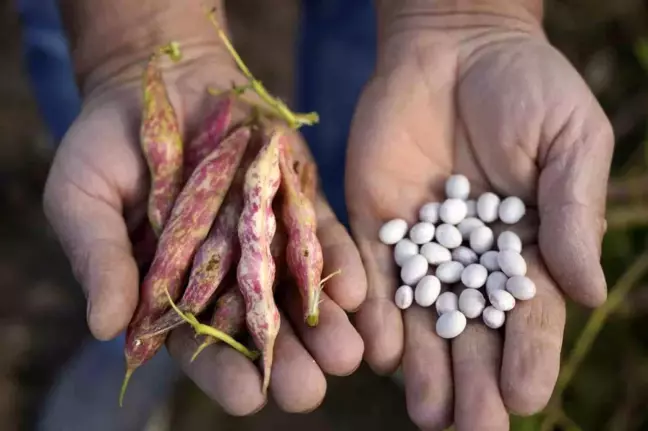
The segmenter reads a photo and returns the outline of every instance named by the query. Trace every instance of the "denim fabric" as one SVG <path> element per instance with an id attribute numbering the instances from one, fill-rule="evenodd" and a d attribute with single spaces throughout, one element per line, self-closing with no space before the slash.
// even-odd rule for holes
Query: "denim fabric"
<path id="1" fill-rule="evenodd" d="M 301 32 L 299 42 L 299 56 L 297 76 L 297 108 L 301 111 L 317 111 L 320 115 L 320 124 L 310 127 L 304 127 L 302 131 L 318 163 L 324 192 L 338 217 L 346 225 L 347 217 L 344 192 L 344 176 L 346 148 L 349 128 L 358 96 L 374 67 L 376 51 L 375 20 L 372 0 L 304 0 Z"/>

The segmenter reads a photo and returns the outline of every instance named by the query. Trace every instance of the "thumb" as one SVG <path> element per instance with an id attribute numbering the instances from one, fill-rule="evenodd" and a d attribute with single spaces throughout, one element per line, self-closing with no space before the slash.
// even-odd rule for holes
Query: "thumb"
<path id="1" fill-rule="evenodd" d="M 606 194 L 614 140 L 612 129 L 604 113 L 596 101 L 592 100 L 589 110 L 575 110 L 558 134 L 546 153 L 539 180 L 539 193 L 538 198 L 540 217 L 539 246 L 550 273 L 564 292 L 577 302 L 589 307 L 601 305 L 606 300 L 606 281 L 600 262 L 602 236 L 604 235 Z"/>
<path id="2" fill-rule="evenodd" d="M 97 339 L 106 340 L 114 337 L 127 327 L 136 306 L 138 293 L 138 269 L 132 254 L 126 225 L 122 215 L 120 198 L 100 176 L 86 169 L 79 169 L 79 160 L 75 161 L 74 180 L 65 167 L 67 161 L 60 150 L 51 169 L 45 188 L 43 201 L 45 214 L 53 228 L 71 264 L 75 277 L 81 284 L 88 301 L 87 317 L 90 330 Z"/>

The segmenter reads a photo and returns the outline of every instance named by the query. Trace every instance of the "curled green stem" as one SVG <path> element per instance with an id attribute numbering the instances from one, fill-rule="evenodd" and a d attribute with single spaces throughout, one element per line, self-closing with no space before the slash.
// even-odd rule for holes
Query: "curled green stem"
<path id="1" fill-rule="evenodd" d="M 197 335 L 207 335 L 223 342 L 229 345 L 252 361 L 256 360 L 259 356 L 259 353 L 250 350 L 230 336 L 219 330 L 208 325 L 200 323 L 194 315 L 190 313 L 183 313 L 174 302 L 166 289 L 165 292 L 169 302 L 174 311 L 186 322 L 193 327 Z"/>

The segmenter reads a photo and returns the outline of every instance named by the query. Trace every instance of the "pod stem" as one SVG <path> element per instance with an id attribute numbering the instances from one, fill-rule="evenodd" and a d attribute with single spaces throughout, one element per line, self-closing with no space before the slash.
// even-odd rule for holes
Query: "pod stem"
<path id="1" fill-rule="evenodd" d="M 167 289 L 164 289 L 169 302 L 174 311 L 186 322 L 193 327 L 197 335 L 205 335 L 210 336 L 227 344 L 248 358 L 253 361 L 259 357 L 259 353 L 252 351 L 225 333 L 208 325 L 201 324 L 195 316 L 191 313 L 183 313 L 176 305 L 172 299 Z"/>
<path id="2" fill-rule="evenodd" d="M 297 129 L 304 125 L 312 125 L 319 122 L 319 117 L 316 112 L 304 113 L 295 113 L 281 100 L 272 96 L 263 85 L 260 81 L 256 79 L 245 64 L 220 25 L 216 16 L 216 8 L 212 8 L 208 13 L 209 18 L 215 28 L 218 35 L 236 64 L 248 81 L 248 85 L 239 88 L 253 90 L 265 104 L 267 104 L 275 114 L 287 122 L 291 128 Z"/>
<path id="3" fill-rule="evenodd" d="M 212 343 L 208 341 L 204 341 L 196 350 L 194 354 L 192 356 L 190 360 L 190 362 L 193 362 L 202 351 L 207 347 L 212 344 Z"/>
<path id="4" fill-rule="evenodd" d="M 323 285 L 333 277 L 342 273 L 342 269 L 338 269 L 338 270 L 330 274 L 321 280 L 314 294 L 312 299 L 310 301 L 308 313 L 306 317 L 306 324 L 311 327 L 316 327 L 319 322 L 319 306 L 321 302 L 320 295 L 323 289 Z"/>
<path id="5" fill-rule="evenodd" d="M 130 380 L 135 369 L 128 367 L 125 374 L 123 382 L 121 388 L 119 398 L 119 406 L 122 407 L 123 405 L 123 400 Z"/>

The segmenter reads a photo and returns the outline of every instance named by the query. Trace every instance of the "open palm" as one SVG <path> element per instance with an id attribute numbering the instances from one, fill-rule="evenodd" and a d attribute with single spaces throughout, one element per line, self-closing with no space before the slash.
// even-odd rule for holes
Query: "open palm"
<path id="1" fill-rule="evenodd" d="M 363 94 L 355 115 L 349 147 L 346 186 L 351 226 L 367 272 L 369 294 L 357 316 L 357 326 L 366 343 L 365 358 L 377 373 L 390 373 L 402 364 L 409 415 L 422 429 L 442 429 L 453 421 L 459 430 L 508 430 L 508 410 L 524 415 L 543 409 L 551 394 L 558 373 L 565 314 L 563 293 L 585 306 L 596 306 L 605 300 L 606 286 L 599 260 L 604 224 L 605 193 L 613 143 L 611 128 L 601 108 L 575 70 L 546 40 L 540 31 L 493 29 L 447 31 L 419 30 L 395 35 L 384 45 L 375 74 Z M 508 314 L 505 328 L 501 332 L 487 329 L 478 318 L 470 321 L 464 333 L 449 343 L 435 334 L 436 312 L 415 306 L 402 313 L 393 302 L 399 280 L 391 249 L 378 241 L 377 231 L 386 220 L 400 216 L 414 223 L 421 204 L 443 200 L 443 181 L 452 173 L 462 173 L 472 181 L 472 196 L 490 189 L 501 196 L 519 195 L 530 208 L 522 223 L 514 228 L 523 235 L 529 274 L 539 289 L 535 299 L 521 304 Z"/>

